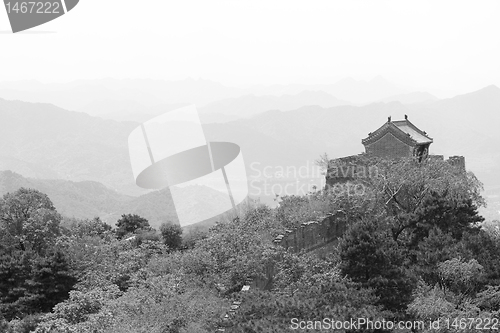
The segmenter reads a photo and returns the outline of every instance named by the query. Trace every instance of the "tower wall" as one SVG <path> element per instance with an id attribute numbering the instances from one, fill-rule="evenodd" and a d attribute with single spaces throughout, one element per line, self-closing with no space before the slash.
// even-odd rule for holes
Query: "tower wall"
<path id="1" fill-rule="evenodd" d="M 450 156 L 447 161 L 449 163 L 452 165 L 456 166 L 465 171 L 465 157 L 461 156 Z"/>
<path id="2" fill-rule="evenodd" d="M 287 230 L 284 234 L 280 235 L 275 238 L 274 243 L 281 246 L 294 253 L 298 253 L 303 250 L 308 251 L 316 249 L 341 237 L 345 232 L 347 225 L 346 216 L 343 211 L 339 211 L 316 221 L 304 222 L 298 227 L 291 230 Z"/>
<path id="3" fill-rule="evenodd" d="M 411 157 L 413 153 L 413 147 L 403 142 L 390 133 L 388 133 L 375 142 L 371 144 L 365 146 L 366 152 L 368 154 L 384 158 L 390 158 Z"/>
<path id="4" fill-rule="evenodd" d="M 444 161 L 444 156 L 442 155 L 430 155 L 428 156 L 429 160 L 434 161 Z"/>

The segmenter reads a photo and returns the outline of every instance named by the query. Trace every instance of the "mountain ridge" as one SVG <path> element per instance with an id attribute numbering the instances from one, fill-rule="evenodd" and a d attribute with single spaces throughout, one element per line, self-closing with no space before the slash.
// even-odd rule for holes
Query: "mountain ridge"
<path id="1" fill-rule="evenodd" d="M 44 179 L 31 179 L 9 170 L 0 171 L 0 196 L 14 192 L 22 187 L 35 189 L 48 195 L 59 213 L 68 218 L 90 219 L 98 216 L 105 222 L 113 226 L 122 214 L 137 214 L 147 219 L 152 227 L 158 230 L 162 223 L 171 223 L 178 224 L 177 212 L 186 212 L 195 218 L 198 211 L 202 210 L 212 212 L 214 217 L 207 223 L 213 222 L 218 219 L 217 209 L 220 205 L 221 200 L 228 200 L 224 194 L 203 186 L 181 188 L 175 191 L 184 198 L 189 199 L 193 194 L 194 190 L 198 196 L 210 197 L 211 206 L 207 206 L 204 201 L 190 202 L 186 201 L 175 206 L 168 188 L 152 192 L 136 197 L 128 196 L 112 190 L 97 181 L 85 181 L 75 182 L 67 180 L 55 179 L 50 180 Z"/>
<path id="2" fill-rule="evenodd" d="M 320 155 L 326 152 L 332 157 L 340 157 L 359 153 L 364 150 L 360 140 L 384 123 L 389 115 L 395 120 L 404 118 L 405 113 L 413 123 L 434 138 L 430 154 L 461 155 L 466 156 L 466 164 L 486 185 L 488 191 L 500 186 L 498 178 L 500 159 L 496 144 L 500 139 L 500 134 L 497 129 L 500 122 L 500 89 L 494 85 L 474 92 L 432 102 L 405 104 L 398 102 L 379 102 L 361 106 L 347 105 L 324 108 L 317 106 L 305 106 L 285 112 L 277 110 L 266 111 L 250 118 L 234 120 L 226 123 L 212 123 L 204 125 L 205 137 L 210 141 L 223 141 L 237 143 L 241 148 L 250 179 L 254 178 L 266 168 L 280 166 L 297 168 L 314 162 Z M 18 167 L 28 168 L 40 165 L 47 169 L 43 173 L 55 172 L 60 178 L 74 181 L 87 180 L 97 181 L 110 188 L 129 195 L 138 196 L 148 192 L 135 186 L 128 155 L 128 135 L 139 123 L 107 120 L 43 104 L 33 104 L 0 100 L 0 156 L 7 156 L 18 161 Z"/>

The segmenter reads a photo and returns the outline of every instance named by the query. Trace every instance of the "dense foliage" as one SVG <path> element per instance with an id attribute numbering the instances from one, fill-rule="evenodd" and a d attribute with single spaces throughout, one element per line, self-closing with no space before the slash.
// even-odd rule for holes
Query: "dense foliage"
<path id="1" fill-rule="evenodd" d="M 328 318 L 345 321 L 360 318 L 375 320 L 451 320 L 455 318 L 500 319 L 500 234 L 497 221 L 485 223 L 476 208 L 485 203 L 480 195 L 481 184 L 474 176 L 441 162 L 416 163 L 413 159 L 399 161 L 371 161 L 377 168 L 377 173 L 359 183 L 364 187 L 362 192 L 352 193 L 318 190 L 305 196 L 282 197 L 276 209 L 248 202 L 235 218 L 223 219 L 207 231 L 195 228 L 186 236 L 183 229 L 166 221 L 158 231 L 151 228 L 147 220 L 139 215 L 124 213 L 114 229 L 97 218 L 83 220 L 61 217 L 47 196 L 37 191 L 23 188 L 0 199 L 0 332 L 73 333 L 149 332 L 153 333 L 214 332 L 220 326 L 231 326 L 231 332 L 289 332 L 295 320 L 313 323 Z M 343 211 L 348 221 L 347 230 L 339 240 L 323 248 L 307 253 L 292 253 L 272 242 L 277 235 L 338 210 Z M 225 318 L 234 301 L 238 302 L 238 309 Z M 459 324 L 440 331 L 463 331 Z M 319 330 L 304 324 L 305 333 Z M 375 331 L 369 328 L 359 328 L 352 331 Z M 432 331 L 428 326 L 413 331 Z M 250 283 L 250 290 L 240 291 Z"/>

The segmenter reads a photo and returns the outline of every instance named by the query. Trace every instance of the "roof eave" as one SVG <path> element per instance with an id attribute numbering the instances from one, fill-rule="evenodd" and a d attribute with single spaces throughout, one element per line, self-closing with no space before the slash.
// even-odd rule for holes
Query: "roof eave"
<path id="1" fill-rule="evenodd" d="M 426 134 L 427 133 L 421 130 L 413 124 L 410 120 L 406 119 L 405 120 L 409 126 L 413 128 L 416 131 L 430 140 L 426 143 L 432 143 L 433 141 L 433 139 Z"/>
<path id="2" fill-rule="evenodd" d="M 410 145 L 416 145 L 419 143 L 415 139 L 411 138 L 407 133 L 401 130 L 398 126 L 391 122 L 383 125 L 369 136 L 361 141 L 363 145 L 364 145 L 373 143 L 377 141 L 385 135 L 385 134 L 390 133 L 402 141 Z"/>

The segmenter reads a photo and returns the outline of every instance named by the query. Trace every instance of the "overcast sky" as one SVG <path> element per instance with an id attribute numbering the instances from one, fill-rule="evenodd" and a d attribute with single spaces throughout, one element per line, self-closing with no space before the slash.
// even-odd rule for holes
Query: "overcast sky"
<path id="1" fill-rule="evenodd" d="M 36 79 L 45 82 L 66 81 L 84 78 L 153 78 L 173 80 L 191 77 L 215 80 L 228 85 L 288 83 L 332 83 L 345 77 L 367 80 L 380 75 L 391 81 L 421 89 L 437 89 L 467 92 L 492 84 L 500 85 L 500 1 L 381 1 L 257 0 L 245 1 L 199 0 L 155 0 L 143 1 L 121 0 L 80 0 L 79 5 L 62 17 L 29 31 L 47 31 L 55 33 L 8 34 L 10 28 L 5 10 L 0 10 L 0 80 Z"/>

